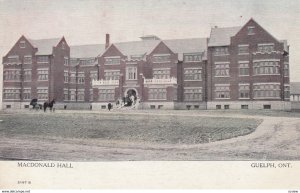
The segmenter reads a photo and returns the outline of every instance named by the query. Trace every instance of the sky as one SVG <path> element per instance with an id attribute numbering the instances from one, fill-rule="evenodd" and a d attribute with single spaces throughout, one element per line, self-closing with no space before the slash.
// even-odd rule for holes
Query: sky
<path id="1" fill-rule="evenodd" d="M 252 17 L 269 32 L 278 39 L 287 39 L 290 46 L 290 60 L 291 82 L 300 81 L 300 54 L 297 54 L 297 50 L 300 50 L 300 0 L 181 0 L 89 0 L 0 0 L 0 55 L 4 56 L 15 43 L 22 34 L 28 38 L 33 39 L 52 38 L 64 36 L 69 45 L 88 44 L 96 44 L 105 42 L 105 34 L 109 33 L 111 38 L 111 42 L 134 41 L 145 35 L 154 34 L 163 39 L 204 37 L 208 37 L 212 26 L 216 26 L 221 27 L 242 26 Z"/>

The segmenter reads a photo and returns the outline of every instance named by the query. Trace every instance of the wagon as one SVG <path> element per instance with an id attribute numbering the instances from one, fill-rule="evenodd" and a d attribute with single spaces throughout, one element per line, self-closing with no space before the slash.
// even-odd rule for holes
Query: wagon
<path id="1" fill-rule="evenodd" d="M 38 103 L 38 99 L 32 99 L 30 103 L 30 104 L 32 107 L 32 109 L 36 109 L 37 110 L 42 109 L 42 104 L 40 104 Z"/>

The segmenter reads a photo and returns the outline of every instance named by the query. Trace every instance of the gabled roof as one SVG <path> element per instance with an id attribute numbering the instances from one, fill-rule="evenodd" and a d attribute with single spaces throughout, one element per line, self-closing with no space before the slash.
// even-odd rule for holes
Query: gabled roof
<path id="1" fill-rule="evenodd" d="M 230 38 L 238 33 L 242 27 L 240 26 L 235 27 L 217 28 L 213 28 L 211 29 L 210 38 L 209 40 L 208 47 L 219 46 L 226 46 L 230 45 Z"/>
<path id="2" fill-rule="evenodd" d="M 105 51 L 105 45 L 103 44 L 93 44 L 89 45 L 78 45 L 70 46 L 70 57 L 73 58 L 96 58 L 97 56 Z"/>
<path id="3" fill-rule="evenodd" d="M 114 44 L 123 54 L 127 56 L 136 55 L 143 55 L 149 53 L 151 53 L 155 48 L 161 41 L 159 40 L 148 40 L 144 41 L 136 41 L 126 42 L 114 43 Z"/>
<path id="4" fill-rule="evenodd" d="M 51 55 L 53 50 L 51 49 L 56 46 L 57 46 L 60 41 L 63 38 L 54 38 L 50 39 L 42 39 L 36 40 L 28 39 L 28 40 L 32 45 L 34 47 L 38 49 L 38 53 L 37 51 L 36 55 Z"/>
<path id="5" fill-rule="evenodd" d="M 300 82 L 291 82 L 290 85 L 290 94 L 300 94 Z"/>

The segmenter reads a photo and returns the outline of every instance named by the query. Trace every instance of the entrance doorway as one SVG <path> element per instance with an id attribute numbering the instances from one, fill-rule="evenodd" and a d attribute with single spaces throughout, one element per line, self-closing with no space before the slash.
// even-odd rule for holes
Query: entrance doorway
<path id="1" fill-rule="evenodd" d="M 134 89 L 130 89 L 125 92 L 125 96 L 123 98 L 124 106 L 131 106 L 136 104 L 137 98 L 137 91 Z"/>

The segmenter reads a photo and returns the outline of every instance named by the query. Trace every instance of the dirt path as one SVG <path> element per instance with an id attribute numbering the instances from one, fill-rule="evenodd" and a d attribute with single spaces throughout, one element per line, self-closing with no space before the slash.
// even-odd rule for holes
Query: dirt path
<path id="1" fill-rule="evenodd" d="M 105 161 L 120 160 L 124 161 L 133 160 L 229 160 L 300 160 L 300 118 L 278 117 L 267 117 L 263 116 L 231 114 L 218 115 L 204 114 L 190 114 L 185 116 L 229 117 L 248 118 L 259 118 L 264 120 L 262 124 L 252 133 L 248 135 L 221 141 L 206 144 L 188 145 L 177 144 L 173 145 L 166 144 L 162 145 L 145 143 L 131 143 L 124 141 L 93 140 L 55 139 L 48 138 L 44 139 L 29 136 L 8 138 L 0 137 L 0 159 L 4 159 L 8 158 L 13 159 L 44 160 L 95 161 Z M 130 112 L 130 114 L 145 114 L 149 115 L 149 112 Z M 170 113 L 155 113 L 155 115 L 166 115 L 170 116 Z M 117 114 L 123 112 L 113 112 Z"/>

